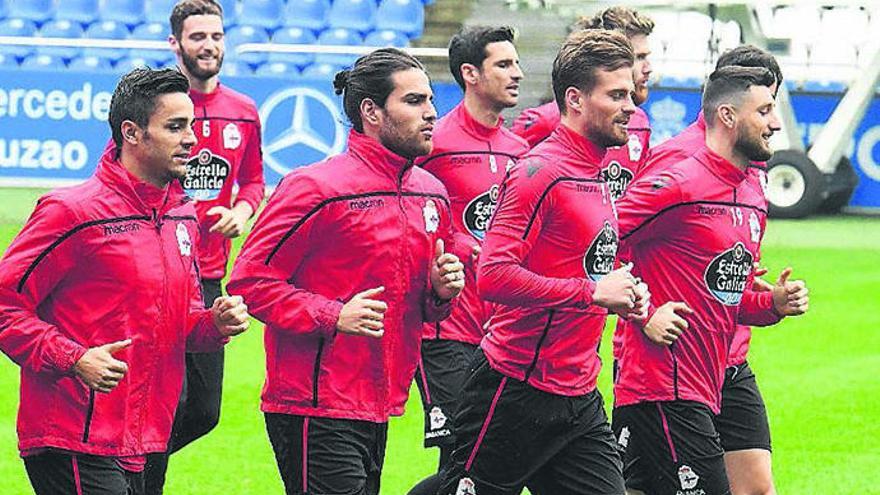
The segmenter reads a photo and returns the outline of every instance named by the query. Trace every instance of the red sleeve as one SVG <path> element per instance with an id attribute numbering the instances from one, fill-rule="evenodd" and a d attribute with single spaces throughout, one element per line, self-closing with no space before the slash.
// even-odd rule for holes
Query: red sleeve
<path id="1" fill-rule="evenodd" d="M 247 139 L 242 161 L 236 180 L 239 187 L 236 202 L 243 201 L 249 204 L 256 213 L 264 197 L 265 191 L 265 184 L 263 172 L 263 164 L 261 148 L 261 126 L 258 116 L 255 123 L 253 135 Z"/>
<path id="2" fill-rule="evenodd" d="M 72 212 L 60 202 L 49 198 L 41 200 L 22 230 L 7 250 L 0 264 L 0 349 L 19 365 L 35 372 L 56 372 L 67 373 L 86 351 L 85 347 L 65 336 L 53 325 L 41 320 L 37 314 L 37 307 L 51 296 L 55 287 L 67 277 L 70 270 L 82 260 L 78 254 L 77 241 L 74 235 L 77 222 Z"/>
<path id="3" fill-rule="evenodd" d="M 317 237 L 321 212 L 318 206 L 323 199 L 317 183 L 305 174 L 294 172 L 282 181 L 271 197 L 234 264 L 227 289 L 230 294 L 237 294 L 243 297 L 252 315 L 264 323 L 292 332 L 301 333 L 321 332 L 331 335 L 334 331 L 343 303 L 297 287 L 291 283 L 292 277 L 311 250 L 312 239 Z"/>
<path id="4" fill-rule="evenodd" d="M 524 268 L 524 260 L 531 251 L 546 218 L 553 213 L 553 193 L 543 196 L 553 178 L 540 171 L 533 172 L 536 166 L 540 169 L 543 158 L 533 158 L 521 161 L 505 181 L 497 209 L 485 239 L 478 269 L 478 292 L 486 300 L 511 306 L 542 307 L 573 307 L 584 308 L 591 303 L 596 284 L 585 278 L 563 279 L 543 276 Z"/>
<path id="5" fill-rule="evenodd" d="M 531 148 L 547 138 L 556 127 L 557 122 L 551 122 L 542 115 L 537 108 L 530 108 L 522 112 L 514 121 L 511 127 L 511 131 L 526 140 Z"/>
<path id="6" fill-rule="evenodd" d="M 776 311 L 773 303 L 772 292 L 755 292 L 749 289 L 744 291 L 738 314 L 738 323 L 745 325 L 756 326 L 770 326 L 779 322 L 783 317 Z"/>
<path id="7" fill-rule="evenodd" d="M 199 240 L 199 229 L 197 228 L 191 231 L 193 249 L 190 273 L 190 311 L 188 316 L 187 327 L 189 331 L 186 348 L 190 352 L 216 352 L 230 340 L 219 332 L 214 323 L 212 311 L 205 308 L 205 303 L 202 292 L 198 262 L 199 254 L 195 252 L 201 244 Z M 215 301 L 207 301 L 209 308 Z"/>

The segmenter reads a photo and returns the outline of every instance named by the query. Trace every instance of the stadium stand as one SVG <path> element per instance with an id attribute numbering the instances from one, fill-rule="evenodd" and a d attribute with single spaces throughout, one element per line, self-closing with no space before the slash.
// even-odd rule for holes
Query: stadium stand
<path id="1" fill-rule="evenodd" d="M 46 38 L 81 38 L 84 34 L 82 27 L 79 23 L 65 19 L 57 19 L 46 22 L 36 34 L 36 36 Z M 60 57 L 64 59 L 71 59 L 79 54 L 79 50 L 75 47 L 64 47 L 42 46 L 37 48 L 37 53 L 47 55 Z"/>
<path id="2" fill-rule="evenodd" d="M 69 62 L 67 68 L 72 71 L 89 72 L 103 73 L 112 72 L 113 68 L 112 64 L 106 59 L 100 57 L 88 56 L 81 56 L 73 59 Z"/>
<path id="3" fill-rule="evenodd" d="M 77 22 L 83 25 L 88 25 L 96 21 L 100 9 L 99 0 L 65 0 L 58 3 L 54 18 L 57 20 L 68 20 L 73 22 Z"/>
<path id="4" fill-rule="evenodd" d="M 350 65 L 358 56 L 345 54 L 275 53 L 248 53 L 237 55 L 234 49 L 242 43 L 265 43 L 361 46 L 406 46 L 423 36 L 426 24 L 425 6 L 433 4 L 433 0 L 219 0 L 223 6 L 227 32 L 227 59 L 248 65 L 239 69 L 258 74 L 279 74 L 266 64 L 286 63 L 301 71 L 316 74 L 325 63 L 336 67 Z M 828 7 L 806 2 L 792 5 L 788 2 L 777 6 L 763 4 L 766 14 L 761 21 L 762 29 L 771 38 L 785 40 L 786 50 L 778 54 L 792 88 L 810 87 L 835 92 L 848 85 L 856 71 L 868 62 L 863 47 L 872 33 L 880 32 L 880 10 L 848 6 Z M 163 41 L 168 37 L 167 22 L 173 0 L 0 0 L 0 36 L 56 38 L 121 39 Z M 656 83 L 688 87 L 705 76 L 712 63 L 711 51 L 720 52 L 740 44 L 742 37 L 741 28 L 736 22 L 715 20 L 702 12 L 661 8 L 650 12 L 657 24 L 651 39 Z M 66 62 L 77 60 L 76 70 L 84 70 L 92 66 L 82 62 L 92 56 L 103 60 L 94 66 L 98 70 L 123 58 L 142 58 L 159 67 L 173 60 L 169 51 L 119 48 L 43 47 L 0 45 L 0 54 L 7 57 L 1 65 L 20 63 L 34 54 L 55 56 Z"/>
<path id="5" fill-rule="evenodd" d="M 285 25 L 292 27 L 298 27 L 312 30 L 314 32 L 319 32 L 327 27 L 327 16 L 330 9 L 330 4 L 329 0 L 288 0 L 285 12 Z"/>
<path id="6" fill-rule="evenodd" d="M 357 31 L 364 33 L 370 31 L 374 26 L 377 7 L 373 0 L 334 0 L 328 15 L 328 23 L 331 28 L 342 28 Z"/>

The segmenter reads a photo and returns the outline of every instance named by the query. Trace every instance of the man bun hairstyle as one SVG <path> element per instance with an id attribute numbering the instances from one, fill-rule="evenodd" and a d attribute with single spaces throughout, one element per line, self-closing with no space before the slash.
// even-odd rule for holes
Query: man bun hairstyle
<path id="1" fill-rule="evenodd" d="M 464 28 L 451 38 L 448 47 L 450 72 L 462 90 L 466 88 L 461 72 L 461 65 L 470 64 L 480 68 L 487 55 L 486 46 L 491 43 L 505 41 L 513 43 L 516 35 L 514 29 L 509 26 L 475 26 Z"/>
<path id="2" fill-rule="evenodd" d="M 771 71 L 763 67 L 746 67 L 734 65 L 720 68 L 714 71 L 707 80 L 702 99 L 702 110 L 708 127 L 712 127 L 715 120 L 714 116 L 720 106 L 724 104 L 730 104 L 739 105 L 742 101 L 744 96 L 752 86 L 765 86 L 769 88 L 775 81 L 775 77 Z"/>
<path id="3" fill-rule="evenodd" d="M 394 73 L 415 68 L 424 71 L 425 69 L 421 62 L 411 55 L 396 48 L 381 48 L 359 58 L 351 69 L 342 70 L 335 75 L 333 85 L 336 95 L 343 95 L 343 108 L 347 117 L 356 131 L 363 133 L 363 124 L 360 113 L 360 105 L 363 100 L 369 98 L 378 106 L 384 108 L 388 97 L 394 89 L 394 83 L 392 79 Z"/>
<path id="4" fill-rule="evenodd" d="M 122 123 L 127 120 L 133 122 L 145 130 L 155 109 L 157 97 L 165 94 L 176 93 L 188 94 L 190 86 L 188 80 L 179 70 L 170 68 L 156 70 L 148 68 L 136 68 L 122 77 L 112 95 L 108 119 L 116 149 L 117 158 L 122 147 L 123 138 L 121 127 Z"/>
<path id="5" fill-rule="evenodd" d="M 635 10 L 621 6 L 613 6 L 597 13 L 591 17 L 581 17 L 574 23 L 571 29 L 573 31 L 599 29 L 618 31 L 625 34 L 629 38 L 638 35 L 650 35 L 653 31 L 655 24 L 651 18 Z"/>
<path id="6" fill-rule="evenodd" d="M 632 67 L 634 63 L 634 52 L 626 36 L 620 32 L 601 29 L 576 31 L 570 34 L 561 47 L 554 61 L 552 72 L 552 85 L 556 102 L 562 114 L 566 114 L 565 93 L 569 87 L 574 87 L 586 93 L 592 90 L 596 81 L 596 70 L 614 71 L 624 67 Z"/>
<path id="7" fill-rule="evenodd" d="M 172 34 L 179 42 L 181 37 L 185 19 L 191 16 L 198 15 L 215 15 L 223 17 L 223 10 L 221 5 L 215 0 L 179 0 L 172 10 L 169 21 L 171 28 Z"/>

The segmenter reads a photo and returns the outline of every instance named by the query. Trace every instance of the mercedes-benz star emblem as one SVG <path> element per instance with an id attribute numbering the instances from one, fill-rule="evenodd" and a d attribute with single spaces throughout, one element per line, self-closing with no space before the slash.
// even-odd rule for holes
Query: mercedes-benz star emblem
<path id="1" fill-rule="evenodd" d="M 342 152 L 345 141 L 345 132 L 337 105 L 331 98 L 319 91 L 308 87 L 293 87 L 272 94 L 261 107 L 259 113 L 263 128 L 263 158 L 265 163 L 278 174 L 285 175 L 298 166 L 319 161 L 327 157 Z M 283 129 L 278 133 L 275 129 Z"/>

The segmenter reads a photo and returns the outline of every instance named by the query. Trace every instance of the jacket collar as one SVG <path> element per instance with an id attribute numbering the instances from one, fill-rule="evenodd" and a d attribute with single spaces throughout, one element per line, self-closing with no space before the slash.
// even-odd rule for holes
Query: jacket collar
<path id="1" fill-rule="evenodd" d="M 116 149 L 112 147 L 106 150 L 101 157 L 94 176 L 108 187 L 120 195 L 127 202 L 139 211 L 147 215 L 160 215 L 189 201 L 178 181 L 173 181 L 162 190 L 139 180 L 132 175 L 128 171 L 115 156 Z"/>
<path id="2" fill-rule="evenodd" d="M 379 141 L 353 129 L 349 133 L 348 145 L 350 154 L 357 158 L 371 170 L 394 181 L 399 184 L 403 183 L 411 172 L 414 161 L 398 155 L 382 145 Z"/>
<path id="3" fill-rule="evenodd" d="M 746 172 L 738 168 L 733 164 L 704 145 L 693 157 L 702 164 L 715 175 L 730 184 L 735 186 L 741 183 L 746 177 Z"/>
<path id="4" fill-rule="evenodd" d="M 706 123 L 705 118 L 702 111 L 701 110 L 698 114 L 696 124 L 699 129 L 705 132 L 706 130 Z"/>
<path id="5" fill-rule="evenodd" d="M 463 101 L 453 109 L 454 116 L 461 128 L 468 134 L 478 139 L 484 140 L 488 140 L 492 139 L 502 127 L 504 120 L 500 116 L 494 127 L 487 127 L 473 117 L 467 109 Z"/>
<path id="6" fill-rule="evenodd" d="M 195 106 L 196 105 L 202 105 L 206 104 L 214 99 L 220 95 L 223 91 L 223 87 L 219 82 L 215 90 L 209 93 L 203 93 L 191 88 L 189 92 L 189 95 Z"/>
<path id="7" fill-rule="evenodd" d="M 565 125 L 560 123 L 553 132 L 553 136 L 565 147 L 575 155 L 578 160 L 590 167 L 599 167 L 603 160 L 606 152 L 604 148 L 598 146 L 587 138 L 569 128 Z"/>

